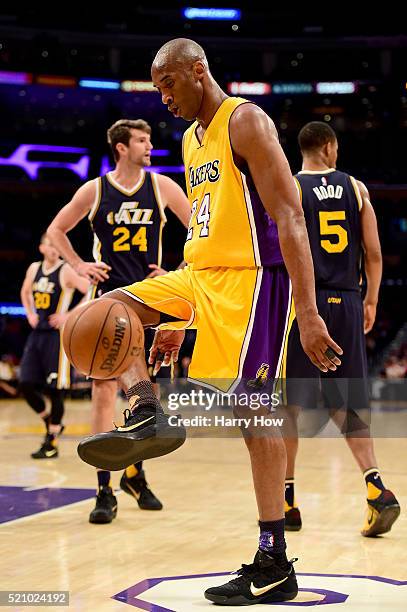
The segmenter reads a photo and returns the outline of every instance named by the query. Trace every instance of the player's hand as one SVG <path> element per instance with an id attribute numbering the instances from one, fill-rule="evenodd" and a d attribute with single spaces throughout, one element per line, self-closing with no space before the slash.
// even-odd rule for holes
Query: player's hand
<path id="1" fill-rule="evenodd" d="M 178 360 L 179 350 L 185 336 L 185 331 L 167 330 L 159 330 L 155 332 L 155 336 L 150 351 L 149 359 L 148 361 L 150 365 L 154 365 L 153 375 L 156 375 L 162 366 L 169 366 L 171 362 L 175 362 Z"/>
<path id="2" fill-rule="evenodd" d="M 313 314 L 298 321 L 300 332 L 301 343 L 305 352 L 315 366 L 319 368 L 322 372 L 327 372 L 328 370 L 335 371 L 342 361 L 334 354 L 343 355 L 341 347 L 334 342 L 330 336 L 323 320 L 319 315 Z"/>
<path id="3" fill-rule="evenodd" d="M 68 312 L 66 313 L 55 313 L 49 316 L 48 319 L 50 326 L 56 329 L 60 329 L 63 325 L 68 317 L 70 313 Z"/>
<path id="4" fill-rule="evenodd" d="M 95 285 L 99 282 L 103 282 L 109 278 L 108 271 L 112 268 L 103 262 L 81 262 L 74 267 L 74 268 L 77 273 L 81 276 L 85 278 Z"/>
<path id="5" fill-rule="evenodd" d="M 36 328 L 38 324 L 39 320 L 39 317 L 37 313 L 28 313 L 27 315 L 27 319 L 29 324 L 31 327 L 32 328 Z"/>
<path id="6" fill-rule="evenodd" d="M 372 330 L 375 321 L 376 315 L 376 309 L 377 305 L 376 303 L 368 302 L 365 300 L 363 304 L 364 312 L 364 333 L 366 334 Z"/>
<path id="7" fill-rule="evenodd" d="M 152 272 L 146 277 L 149 278 L 154 278 L 154 277 L 167 274 L 167 271 L 164 269 L 155 264 L 149 264 L 148 268 L 152 269 Z"/>

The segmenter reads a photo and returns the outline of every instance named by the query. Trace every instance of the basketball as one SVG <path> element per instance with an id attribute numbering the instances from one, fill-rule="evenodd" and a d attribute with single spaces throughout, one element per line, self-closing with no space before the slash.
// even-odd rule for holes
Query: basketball
<path id="1" fill-rule="evenodd" d="M 136 314 L 124 303 L 110 298 L 101 298 L 84 304 L 73 310 L 65 323 L 62 336 L 64 350 L 71 364 L 81 373 L 96 379 L 109 379 L 118 377 L 128 368 L 133 359 L 141 354 L 144 350 L 144 332 L 140 321 Z"/>

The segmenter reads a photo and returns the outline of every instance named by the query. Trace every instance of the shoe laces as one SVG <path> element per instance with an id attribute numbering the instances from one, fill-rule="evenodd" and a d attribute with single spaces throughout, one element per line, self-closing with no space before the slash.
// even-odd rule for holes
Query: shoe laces
<path id="1" fill-rule="evenodd" d="M 136 482 L 140 491 L 143 490 L 149 490 L 148 487 L 146 479 L 142 477 L 141 478 L 137 478 L 136 476 Z"/>
<path id="2" fill-rule="evenodd" d="M 40 451 L 45 451 L 50 450 L 55 448 L 52 444 L 50 438 L 49 440 L 47 435 L 40 449 Z"/>
<path id="3" fill-rule="evenodd" d="M 270 566 L 266 569 L 254 563 L 250 564 L 242 564 L 241 568 L 237 571 L 238 577 L 231 581 L 231 582 L 235 583 L 243 580 L 247 583 L 250 583 L 254 577 L 260 574 L 267 576 L 267 570 L 271 567 L 279 568 L 284 571 L 290 572 L 294 563 L 299 560 L 297 558 L 293 558 L 286 562 L 288 563 L 287 571 L 277 565 Z"/>
<path id="4" fill-rule="evenodd" d="M 106 487 L 100 487 L 97 494 L 97 501 L 99 505 L 103 505 L 104 506 L 108 505 L 109 501 L 109 498 L 113 496 L 113 490 L 108 486 Z"/>
<path id="5" fill-rule="evenodd" d="M 128 408 L 127 408 L 123 411 L 124 425 L 126 425 L 127 421 L 133 416 L 131 410 Z M 113 424 L 117 430 L 120 427 L 113 421 Z"/>
<path id="6" fill-rule="evenodd" d="M 254 564 L 242 564 L 241 568 L 236 572 L 238 576 L 234 579 L 230 581 L 230 584 L 238 584 L 243 581 L 246 583 L 250 583 L 255 575 L 259 572 L 259 568 Z"/>

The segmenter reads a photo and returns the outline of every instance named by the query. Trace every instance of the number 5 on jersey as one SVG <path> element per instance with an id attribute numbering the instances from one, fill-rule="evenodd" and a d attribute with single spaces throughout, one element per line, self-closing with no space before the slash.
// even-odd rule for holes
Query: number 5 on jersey
<path id="1" fill-rule="evenodd" d="M 329 235 L 336 236 L 337 240 L 333 242 L 333 241 L 326 239 L 321 239 L 320 243 L 323 249 L 329 253 L 340 253 L 344 251 L 348 244 L 348 234 L 346 229 L 339 224 L 331 222 L 333 221 L 344 221 L 346 217 L 345 211 L 319 211 L 320 233 L 322 235 Z"/>
<path id="2" fill-rule="evenodd" d="M 196 224 L 202 226 L 200 230 L 199 237 L 207 237 L 209 234 L 210 208 L 210 195 L 208 192 L 203 198 L 196 215 Z M 190 225 L 187 236 L 186 240 L 192 239 L 193 233 L 193 229 L 192 225 L 195 213 L 196 213 L 198 202 L 198 200 L 195 200 L 192 205 L 192 211 Z"/>

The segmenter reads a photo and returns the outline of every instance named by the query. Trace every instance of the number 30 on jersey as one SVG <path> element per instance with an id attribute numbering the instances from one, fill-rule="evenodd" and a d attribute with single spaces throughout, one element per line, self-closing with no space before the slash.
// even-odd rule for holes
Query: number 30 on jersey
<path id="1" fill-rule="evenodd" d="M 196 214 L 196 225 L 201 225 L 199 237 L 207 237 L 209 234 L 210 208 L 210 195 L 208 192 L 203 198 L 198 209 L 198 200 L 195 200 L 192 204 L 192 211 L 190 225 L 188 231 L 186 240 L 192 239 L 193 233 L 193 228 L 192 226 L 195 214 Z"/>

